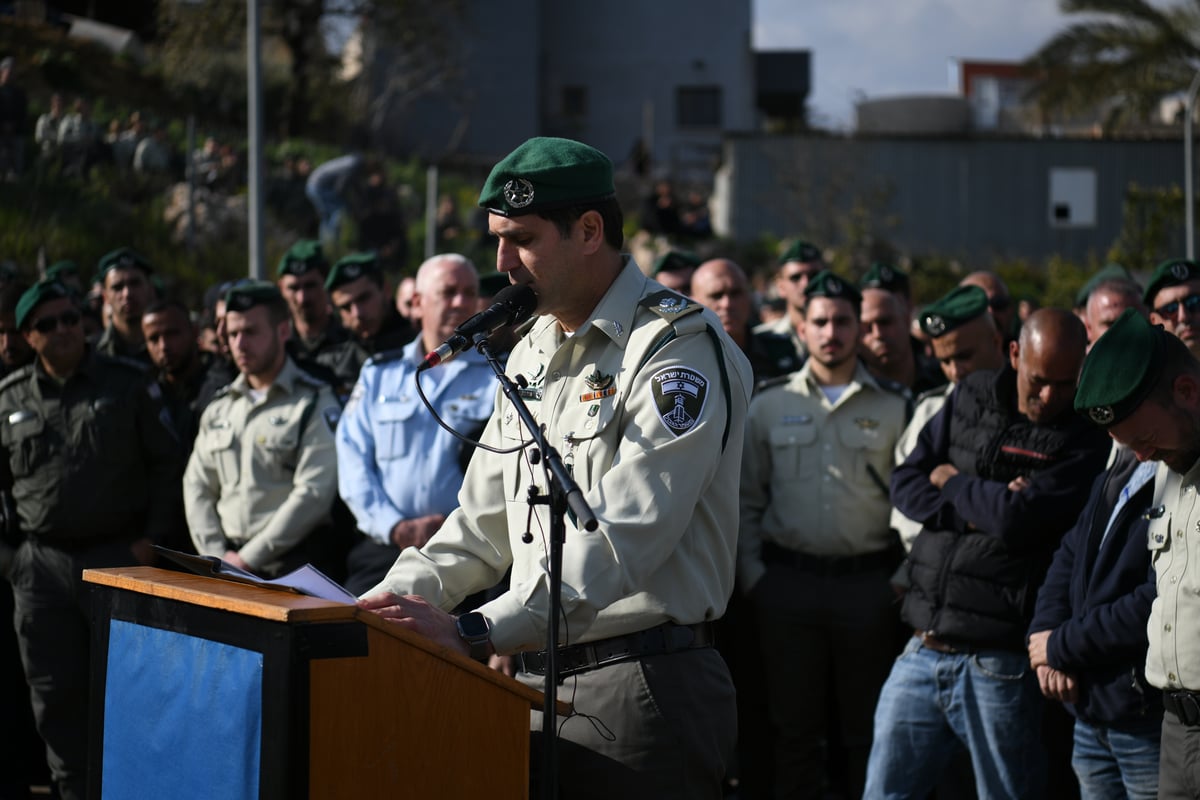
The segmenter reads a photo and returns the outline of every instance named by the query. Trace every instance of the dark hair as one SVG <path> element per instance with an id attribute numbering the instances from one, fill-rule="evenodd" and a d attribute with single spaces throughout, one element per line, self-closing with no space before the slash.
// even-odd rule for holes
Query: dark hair
<path id="1" fill-rule="evenodd" d="M 558 229 L 562 238 L 568 236 L 574 223 L 580 219 L 584 213 L 594 210 L 600 214 L 604 227 L 605 241 L 617 251 L 622 250 L 624 243 L 623 231 L 624 217 L 618 201 L 614 198 L 597 202 L 538 212 L 539 216 L 553 223 Z"/>
<path id="2" fill-rule="evenodd" d="M 180 311 L 190 323 L 192 318 L 190 309 L 183 303 L 175 298 L 153 300 L 143 312 L 143 318 L 152 314 L 161 313 L 172 309 Z"/>
<path id="3" fill-rule="evenodd" d="M 1175 381 L 1186 373 L 1200 378 L 1200 363 L 1183 342 L 1174 335 L 1164 336 L 1163 364 L 1157 380 L 1148 397 L 1164 408 L 1172 408 L 1174 404 L 1173 394 Z"/>

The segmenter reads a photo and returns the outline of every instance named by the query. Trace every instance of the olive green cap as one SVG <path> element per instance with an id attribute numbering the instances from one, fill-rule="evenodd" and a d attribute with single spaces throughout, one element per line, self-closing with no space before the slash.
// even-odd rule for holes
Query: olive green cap
<path id="1" fill-rule="evenodd" d="M 282 257 L 277 268 L 277 275 L 281 277 L 288 275 L 301 276 L 314 269 L 318 271 L 324 276 L 329 271 L 329 264 L 324 255 L 321 244 L 318 240 L 301 240 L 294 243 Z"/>
<path id="2" fill-rule="evenodd" d="M 354 281 L 366 275 L 378 275 L 381 271 L 376 253 L 355 253 L 347 255 L 337 261 L 330 270 L 325 282 L 326 289 L 331 291 L 340 286 Z"/>
<path id="3" fill-rule="evenodd" d="M 820 249 L 808 241 L 802 240 L 797 240 L 790 245 L 779 258 L 779 264 L 782 265 L 791 262 L 809 263 L 822 261 L 823 257 Z"/>
<path id="4" fill-rule="evenodd" d="M 654 264 L 652 275 L 657 275 L 664 272 L 673 272 L 698 268 L 702 262 L 699 256 L 689 251 L 675 250 L 670 250 L 657 258 Z"/>
<path id="5" fill-rule="evenodd" d="M 846 300 L 857 306 L 861 304 L 861 294 L 851 283 L 836 275 L 831 270 L 823 270 L 810 279 L 805 289 L 806 298 L 822 297 Z"/>
<path id="6" fill-rule="evenodd" d="M 1163 261 L 1156 268 L 1152 275 L 1144 293 L 1143 299 L 1147 307 L 1152 307 L 1154 298 L 1159 290 L 1193 280 L 1200 280 L 1200 264 L 1192 260 L 1176 258 Z"/>
<path id="7" fill-rule="evenodd" d="M 907 274 L 893 266 L 880 262 L 873 262 L 859 284 L 859 289 L 876 288 L 907 296 L 909 292 L 909 278 Z"/>
<path id="8" fill-rule="evenodd" d="M 248 280 L 238 282 L 228 289 L 224 296 L 226 311 L 245 312 L 258 305 L 283 303 L 282 295 L 276 284 L 268 281 Z"/>
<path id="9" fill-rule="evenodd" d="M 127 247 L 121 247 L 102 256 L 97 265 L 96 281 L 100 282 L 104 281 L 108 272 L 114 268 L 131 269 L 138 269 L 142 271 L 148 276 L 154 271 L 149 262 L 142 256 L 131 248 Z"/>
<path id="10" fill-rule="evenodd" d="M 1165 364 L 1170 347 L 1184 348 L 1182 342 L 1159 326 L 1153 325 L 1136 309 L 1126 309 L 1107 331 L 1097 339 L 1086 356 L 1081 372 L 1074 401 L 1075 411 L 1086 414 L 1094 424 L 1106 427 L 1121 421 L 1135 411 L 1151 392 Z"/>
<path id="11" fill-rule="evenodd" d="M 536 137 L 528 140 L 495 165 L 486 181 L 477 205 L 507 218 L 607 200 L 615 197 L 612 162 L 602 152 L 588 145 L 569 139 L 549 137 Z"/>
<path id="12" fill-rule="evenodd" d="M 15 311 L 15 322 L 18 329 L 22 329 L 27 318 L 38 306 L 47 301 L 59 298 L 70 298 L 71 294 L 68 288 L 58 280 L 52 278 L 38 282 L 24 292 L 18 300 Z"/>
<path id="13" fill-rule="evenodd" d="M 1074 299 L 1074 307 L 1081 307 L 1086 304 L 1090 295 L 1095 288 L 1105 281 L 1123 279 L 1132 280 L 1132 275 L 1127 269 L 1117 263 L 1109 263 L 1087 280 L 1077 293 Z"/>
<path id="14" fill-rule="evenodd" d="M 987 293 L 980 287 L 973 285 L 957 286 L 941 298 L 923 309 L 919 318 L 919 324 L 922 331 L 933 338 L 937 338 L 988 312 L 989 306 Z"/>

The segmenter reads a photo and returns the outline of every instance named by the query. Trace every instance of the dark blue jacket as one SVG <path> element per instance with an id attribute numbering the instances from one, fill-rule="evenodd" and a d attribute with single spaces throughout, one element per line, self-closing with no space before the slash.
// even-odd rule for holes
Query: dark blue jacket
<path id="1" fill-rule="evenodd" d="M 1161 718 L 1161 695 L 1146 683 L 1144 669 L 1147 647 L 1147 623 L 1155 590 L 1146 540 L 1148 523 L 1145 515 L 1152 502 L 1154 481 L 1147 482 L 1122 508 L 1101 547 L 1101 539 L 1122 490 L 1139 463 L 1130 451 L 1122 450 L 1111 468 L 1096 478 L 1087 504 L 1075 527 L 1064 536 L 1039 594 L 1029 633 L 1054 630 L 1047 643 L 1047 661 L 1052 667 L 1074 675 L 1079 683 L 1080 701 L 1067 709 L 1088 723 L 1112 727 L 1145 727 L 1146 722 Z"/>

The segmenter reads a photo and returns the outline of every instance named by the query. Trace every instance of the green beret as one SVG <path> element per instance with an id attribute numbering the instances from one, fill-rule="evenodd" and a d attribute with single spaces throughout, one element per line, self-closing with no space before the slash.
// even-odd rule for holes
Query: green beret
<path id="1" fill-rule="evenodd" d="M 114 268 L 131 269 L 141 269 L 147 276 L 153 272 L 153 268 L 145 258 L 129 247 L 121 247 L 106 254 L 98 261 L 96 278 L 97 282 L 103 282 L 108 272 Z"/>
<path id="2" fill-rule="evenodd" d="M 890 292 L 907 295 L 909 291 L 909 279 L 906 273 L 890 265 L 879 262 L 873 262 L 859 284 L 860 289 L 874 288 L 883 289 Z"/>
<path id="3" fill-rule="evenodd" d="M 500 290 L 512 284 L 507 274 L 497 271 L 479 277 L 479 289 L 481 296 L 488 297 L 494 297 Z"/>
<path id="4" fill-rule="evenodd" d="M 652 275 L 657 275 L 664 272 L 672 272 L 698 268 L 702 262 L 699 256 L 689 251 L 671 250 L 657 258 L 654 264 Z"/>
<path id="5" fill-rule="evenodd" d="M 224 296 L 226 311 L 233 311 L 244 312 L 259 305 L 283 302 L 282 294 L 276 284 L 268 281 L 250 280 L 237 282 L 227 290 Z"/>
<path id="6" fill-rule="evenodd" d="M 377 275 L 381 272 L 376 253 L 355 253 L 345 256 L 337 261 L 330 270 L 325 282 L 326 289 L 331 291 L 340 286 L 354 281 L 366 275 Z"/>
<path id="7" fill-rule="evenodd" d="M 77 264 L 72 260 L 67 259 L 58 261 L 47 268 L 45 275 L 46 279 L 53 279 L 57 278 L 61 275 L 78 275 L 79 271 Z"/>
<path id="8" fill-rule="evenodd" d="M 1107 331 L 1097 339 L 1086 356 L 1081 372 L 1074 401 L 1075 410 L 1086 414 L 1095 424 L 1106 427 L 1121 421 L 1135 411 L 1151 392 L 1163 369 L 1170 347 L 1184 347 L 1182 342 L 1159 326 L 1153 325 L 1136 309 L 1126 309 Z"/>
<path id="9" fill-rule="evenodd" d="M 57 279 L 46 279 L 35 284 L 23 293 L 18 300 L 15 311 L 15 322 L 18 329 L 23 328 L 25 322 L 31 312 L 44 302 L 59 298 L 71 298 L 70 290 Z"/>
<path id="10" fill-rule="evenodd" d="M 612 162 L 601 151 L 579 142 L 563 138 L 540 137 L 527 140 L 495 166 L 486 180 L 477 205 L 507 218 L 607 200 L 615 197 Z"/>
<path id="11" fill-rule="evenodd" d="M 1159 290 L 1193 280 L 1200 280 L 1200 265 L 1196 261 L 1176 258 L 1164 261 L 1157 266 L 1150 279 L 1143 297 L 1145 303 L 1148 307 L 1152 307 L 1154 297 Z"/>
<path id="12" fill-rule="evenodd" d="M 289 274 L 296 276 L 300 276 L 314 269 L 325 275 L 329 269 L 329 265 L 323 253 L 321 243 L 317 240 L 301 240 L 292 245 L 280 260 L 277 271 L 279 277 Z"/>
<path id="13" fill-rule="evenodd" d="M 922 331 L 933 338 L 937 338 L 988 312 L 989 306 L 987 292 L 974 284 L 957 287 L 924 309 L 920 315 L 919 324 Z"/>
<path id="14" fill-rule="evenodd" d="M 823 257 L 819 248 L 809 242 L 802 240 L 797 240 L 786 249 L 779 259 L 779 264 L 782 265 L 791 262 L 809 263 L 822 261 Z"/>
<path id="15" fill-rule="evenodd" d="M 806 298 L 822 297 L 846 300 L 857 306 L 861 304 L 861 294 L 852 284 L 838 276 L 829 270 L 822 270 L 810 279 L 805 290 Z"/>
<path id="16" fill-rule="evenodd" d="M 1081 307 L 1086 304 L 1091 292 L 1104 281 L 1121 279 L 1132 280 L 1132 274 L 1122 266 L 1114 263 L 1109 263 L 1084 283 L 1074 298 L 1074 307 Z"/>

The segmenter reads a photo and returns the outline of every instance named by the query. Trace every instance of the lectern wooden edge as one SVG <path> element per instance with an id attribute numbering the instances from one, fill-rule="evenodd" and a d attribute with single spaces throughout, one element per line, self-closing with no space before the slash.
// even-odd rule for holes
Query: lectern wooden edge
<path id="1" fill-rule="evenodd" d="M 223 708 L 219 703 L 188 714 L 185 725 L 168 722 L 171 731 L 163 737 L 164 710 L 145 704 L 113 711 L 106 727 L 106 708 L 119 693 L 115 687 L 142 679 L 144 671 L 169 684 L 165 706 L 172 706 L 176 690 L 183 696 L 210 689 L 223 676 L 198 674 L 217 662 L 207 657 L 160 668 L 154 650 L 129 657 L 111 631 L 132 631 L 218 646 L 249 657 L 262 673 L 251 670 L 250 695 L 262 692 L 257 741 L 258 752 L 248 755 L 259 765 L 234 794 L 263 798 L 324 798 L 360 796 L 527 798 L 530 709 L 541 709 L 542 693 L 356 607 L 302 595 L 151 567 L 84 570 L 92 596 L 92 689 L 89 760 L 89 795 L 108 799 L 145 796 L 146 785 L 171 787 L 170 795 L 178 799 L 212 797 L 212 787 L 190 785 L 226 769 L 246 768 L 244 763 L 196 765 L 188 753 L 220 744 Z M 141 764 L 163 739 L 181 738 L 172 756 Z"/>

